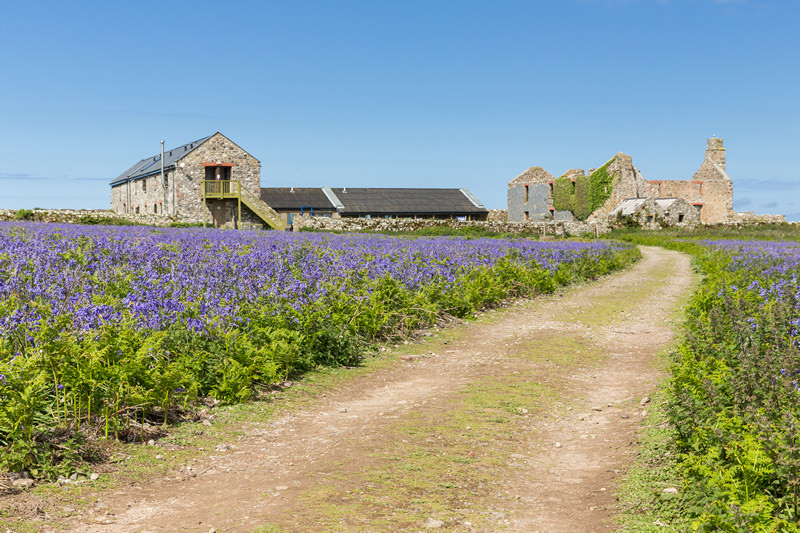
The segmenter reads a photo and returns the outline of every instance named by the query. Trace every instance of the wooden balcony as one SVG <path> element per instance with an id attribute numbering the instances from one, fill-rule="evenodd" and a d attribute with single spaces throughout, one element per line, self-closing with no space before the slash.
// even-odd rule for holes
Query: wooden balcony
<path id="1" fill-rule="evenodd" d="M 242 187 L 241 182 L 232 180 L 205 180 L 203 183 L 203 194 L 204 202 L 209 199 L 236 199 L 238 203 L 238 215 L 239 227 L 241 227 L 241 207 L 242 203 L 266 224 L 274 229 L 283 230 L 285 226 L 279 214 L 266 204 L 258 197 L 245 187 Z"/>

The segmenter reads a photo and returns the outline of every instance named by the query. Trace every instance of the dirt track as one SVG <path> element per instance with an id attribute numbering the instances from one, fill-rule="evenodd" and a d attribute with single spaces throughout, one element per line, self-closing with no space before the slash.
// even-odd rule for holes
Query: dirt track
<path id="1" fill-rule="evenodd" d="M 605 531 L 614 529 L 615 482 L 635 457 L 636 431 L 646 408 L 646 399 L 660 377 L 653 356 L 672 342 L 674 312 L 691 287 L 692 275 L 687 256 L 654 248 L 643 248 L 644 259 L 631 269 L 592 284 L 492 312 L 404 351 L 395 364 L 352 378 L 306 407 L 268 422 L 253 421 L 241 438 L 209 455 L 199 454 L 192 466 L 149 483 L 99 495 L 100 502 L 59 522 L 49 522 L 46 529 L 63 527 L 82 532 L 254 531 L 422 531 Z"/>

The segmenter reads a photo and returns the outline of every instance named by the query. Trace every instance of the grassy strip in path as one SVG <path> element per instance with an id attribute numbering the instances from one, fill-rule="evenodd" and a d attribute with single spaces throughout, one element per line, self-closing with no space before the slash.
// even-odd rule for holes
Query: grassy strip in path
<path id="1" fill-rule="evenodd" d="M 327 531 L 351 531 L 355 530 L 386 531 L 419 530 L 428 520 L 441 521 L 450 529 L 502 530 L 508 507 L 513 508 L 516 496 L 505 492 L 504 477 L 509 465 L 524 460 L 529 450 L 523 447 L 524 441 L 548 415 L 549 407 L 558 396 L 566 371 L 601 361 L 598 351 L 578 337 L 565 335 L 557 338 L 528 338 L 524 344 L 510 347 L 511 355 L 500 359 L 503 365 L 494 365 L 464 388 L 445 397 L 422 402 L 389 427 L 385 443 L 376 449 L 365 449 L 365 460 L 354 470 L 345 457 L 341 462 L 342 471 L 318 476 L 311 488 L 296 495 L 301 503 L 280 526 L 288 531 L 305 530 L 312 527 Z M 492 509 L 499 502 L 503 508 Z"/>

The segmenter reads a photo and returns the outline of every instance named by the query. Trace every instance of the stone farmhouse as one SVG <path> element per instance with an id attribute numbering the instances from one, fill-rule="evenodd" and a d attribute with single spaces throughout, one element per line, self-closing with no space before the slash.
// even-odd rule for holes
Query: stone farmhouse
<path id="1" fill-rule="evenodd" d="M 267 226 L 278 229 L 283 229 L 280 217 L 260 199 L 260 162 L 221 133 L 217 133 L 164 152 L 142 159 L 111 181 L 111 209 L 117 214 L 145 214 L 160 215 L 178 222 L 205 223 L 218 227 L 235 228 Z"/>
<path id="2" fill-rule="evenodd" d="M 598 169 L 592 169 L 587 174 L 581 169 L 570 170 L 557 180 L 541 167 L 531 167 L 508 183 L 508 222 L 518 222 L 552 220 L 573 220 L 576 214 L 566 209 L 559 210 L 555 199 L 566 178 L 572 183 L 573 191 L 583 183 L 589 183 L 583 187 L 593 187 L 602 178 L 607 178 L 609 185 L 602 191 L 591 190 L 595 199 L 599 193 L 604 200 L 588 213 L 587 221 L 608 221 L 623 217 L 633 217 L 643 225 L 708 224 L 732 223 L 741 220 L 740 215 L 733 211 L 733 183 L 726 171 L 725 149 L 721 138 L 710 138 L 707 143 L 704 161 L 690 180 L 645 180 L 628 155 L 619 153 Z"/>
<path id="3" fill-rule="evenodd" d="M 261 188 L 260 162 L 221 133 L 217 133 L 164 152 L 142 159 L 111 181 L 111 208 L 117 214 L 146 214 L 178 222 L 201 223 L 223 228 L 251 228 L 268 227 L 279 229 L 289 228 L 295 215 L 331 217 L 429 218 L 471 220 L 487 220 L 488 212 L 476 197 L 466 189 L 316 188 Z"/>

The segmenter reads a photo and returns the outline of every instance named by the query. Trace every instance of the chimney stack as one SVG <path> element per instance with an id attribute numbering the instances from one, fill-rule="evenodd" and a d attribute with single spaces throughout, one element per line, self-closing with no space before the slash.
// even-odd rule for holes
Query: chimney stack
<path id="1" fill-rule="evenodd" d="M 726 170 L 726 160 L 725 149 L 723 145 L 723 139 L 721 138 L 712 137 L 707 140 L 707 149 L 705 153 L 705 160 L 720 166 L 724 170 Z"/>

